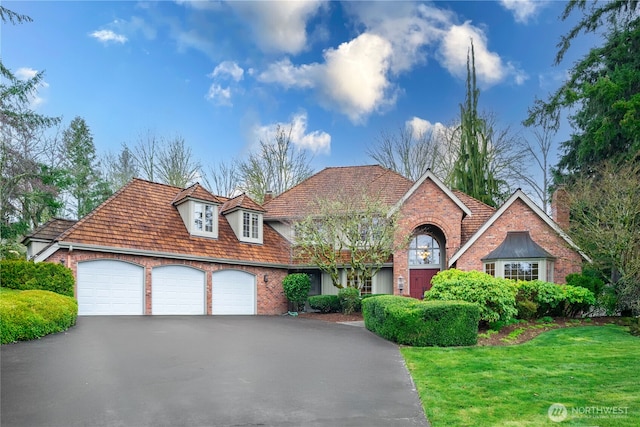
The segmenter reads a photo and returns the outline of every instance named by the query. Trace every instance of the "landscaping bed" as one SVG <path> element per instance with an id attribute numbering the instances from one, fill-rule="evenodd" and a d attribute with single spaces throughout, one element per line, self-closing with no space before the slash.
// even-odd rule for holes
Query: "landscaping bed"
<path id="1" fill-rule="evenodd" d="M 362 321 L 363 319 L 362 313 L 359 312 L 350 314 L 336 313 L 307 312 L 300 312 L 298 315 L 299 317 L 325 321 L 330 322 L 343 322 L 358 321 Z"/>
<path id="2" fill-rule="evenodd" d="M 481 327 L 478 332 L 478 346 L 497 346 L 519 344 L 529 341 L 544 332 L 555 329 L 579 326 L 600 326 L 620 323 L 620 317 L 595 317 L 582 319 L 568 318 L 541 319 L 528 321 L 521 320 L 516 323 L 505 326 L 498 331 L 491 330 L 486 326 Z"/>

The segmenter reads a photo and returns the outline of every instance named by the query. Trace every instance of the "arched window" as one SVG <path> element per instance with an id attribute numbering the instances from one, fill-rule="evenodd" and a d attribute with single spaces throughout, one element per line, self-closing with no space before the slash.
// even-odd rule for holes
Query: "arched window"
<path id="1" fill-rule="evenodd" d="M 409 246 L 409 265 L 441 265 L 441 257 L 440 246 L 437 240 L 431 234 L 419 234 L 414 237 Z"/>

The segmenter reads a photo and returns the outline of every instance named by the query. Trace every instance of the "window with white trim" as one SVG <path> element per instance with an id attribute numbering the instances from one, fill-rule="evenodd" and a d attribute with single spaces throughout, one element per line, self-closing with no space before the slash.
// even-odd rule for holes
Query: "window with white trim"
<path id="1" fill-rule="evenodd" d="M 492 276 L 509 279 L 526 281 L 539 280 L 553 282 L 553 274 L 554 264 L 553 260 L 547 259 L 531 259 L 525 260 L 502 259 L 498 260 L 493 260 L 489 262 L 484 262 L 484 272 Z"/>
<path id="2" fill-rule="evenodd" d="M 409 265 L 439 265 L 441 261 L 440 252 L 440 246 L 437 240 L 431 234 L 419 234 L 412 239 L 409 248 Z"/>
<path id="3" fill-rule="evenodd" d="M 243 237 L 251 239 L 259 239 L 259 214 L 247 212 L 243 212 Z"/>
<path id="4" fill-rule="evenodd" d="M 214 207 L 213 205 L 196 202 L 194 204 L 194 230 L 197 232 L 201 232 L 212 233 L 214 230 Z"/>

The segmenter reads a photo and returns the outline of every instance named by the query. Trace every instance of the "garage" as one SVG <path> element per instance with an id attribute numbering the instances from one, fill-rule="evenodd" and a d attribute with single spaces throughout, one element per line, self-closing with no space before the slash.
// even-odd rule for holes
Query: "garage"
<path id="1" fill-rule="evenodd" d="M 246 272 L 235 270 L 222 270 L 212 274 L 212 314 L 216 315 L 251 315 L 256 314 L 256 293 L 255 276 Z"/>
<path id="2" fill-rule="evenodd" d="M 152 314 L 157 315 L 199 315 L 206 314 L 206 306 L 205 291 L 206 287 L 205 272 L 194 268 L 183 266 L 172 265 L 153 268 L 152 273 Z"/>
<path id="3" fill-rule="evenodd" d="M 116 260 L 95 260 L 78 263 L 77 272 L 77 297 L 80 315 L 144 315 L 144 268 L 134 264 Z"/>

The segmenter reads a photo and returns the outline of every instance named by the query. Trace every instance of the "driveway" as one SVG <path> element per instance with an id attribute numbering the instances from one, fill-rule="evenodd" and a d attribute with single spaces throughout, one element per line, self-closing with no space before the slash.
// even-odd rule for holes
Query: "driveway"
<path id="1" fill-rule="evenodd" d="M 66 332 L 34 341 L 1 346 L 1 426 L 9 426 L 255 426 L 428 426 L 417 395 L 397 346 L 380 338 L 361 327 L 290 317 L 252 316 L 142 316 L 138 317 L 79 317 L 75 327 Z"/>

